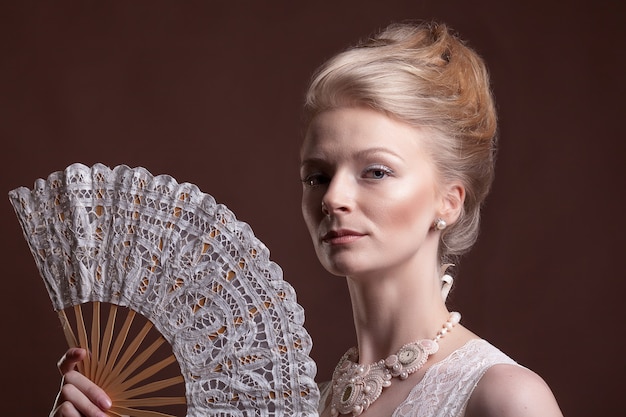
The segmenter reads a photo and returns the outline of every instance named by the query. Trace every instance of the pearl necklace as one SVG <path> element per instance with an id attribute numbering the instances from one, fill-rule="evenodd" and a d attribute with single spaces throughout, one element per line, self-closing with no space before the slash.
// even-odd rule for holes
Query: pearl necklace
<path id="1" fill-rule="evenodd" d="M 434 339 L 423 339 L 402 346 L 397 353 L 379 361 L 368 365 L 358 364 L 358 351 L 356 347 L 349 349 L 340 360 L 333 373 L 332 382 L 331 416 L 336 417 L 340 414 L 351 414 L 356 417 L 366 410 L 381 394 L 383 389 L 390 386 L 392 378 L 397 377 L 404 381 L 410 375 L 423 367 L 430 355 L 436 353 L 439 348 L 438 342 L 460 321 L 461 315 L 457 312 L 452 312 Z"/>

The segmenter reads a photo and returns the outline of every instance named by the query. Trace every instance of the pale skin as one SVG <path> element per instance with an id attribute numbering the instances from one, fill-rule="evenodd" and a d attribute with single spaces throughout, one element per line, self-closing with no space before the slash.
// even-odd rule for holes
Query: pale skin
<path id="1" fill-rule="evenodd" d="M 351 298 L 360 363 L 372 363 L 393 354 L 404 344 L 418 339 L 433 338 L 449 314 L 441 295 L 440 268 L 438 256 L 439 232 L 432 227 L 435 220 L 442 217 L 449 225 L 456 221 L 461 212 L 465 191 L 461 184 L 443 184 L 424 145 L 429 131 L 419 129 L 370 109 L 355 107 L 344 107 L 325 111 L 316 116 L 310 125 L 302 148 L 303 214 L 320 262 L 330 273 L 346 277 Z M 511 365 L 495 365 L 484 375 L 471 397 L 464 417 L 516 416 L 562 416 L 556 401 L 544 380 L 528 369 Z M 428 360 L 426 366 L 401 383 L 393 383 L 361 416 L 390 416 L 429 367 L 477 336 L 459 324 L 440 343 L 440 350 Z M 326 407 L 321 417 L 330 416 L 330 407 Z"/>
<path id="2" fill-rule="evenodd" d="M 92 382 L 87 378 L 75 370 L 76 365 L 83 360 L 87 353 L 84 349 L 70 348 L 58 363 L 58 368 L 63 376 L 61 388 L 54 405 L 53 409 L 50 414 L 51 417 L 107 417 L 107 413 L 103 412 L 111 407 L 111 400 L 102 389 Z"/>
<path id="3" fill-rule="evenodd" d="M 311 121 L 302 149 L 303 215 L 320 262 L 332 274 L 346 277 L 352 305 L 360 363 L 371 363 L 395 353 L 403 344 L 419 339 L 432 339 L 450 314 L 441 296 L 441 271 L 438 258 L 439 232 L 432 227 L 434 219 L 441 218 L 451 225 L 460 214 L 466 191 L 461 184 L 445 184 L 440 181 L 424 145 L 428 132 L 414 127 L 375 111 L 358 107 L 341 107 L 320 113 Z M 563 416 L 551 391 L 540 377 L 528 369 L 510 365 L 494 365 L 482 378 L 470 398 L 464 417 L 556 417 Z M 86 353 L 83 349 L 70 349 L 58 364 L 64 379 L 51 417 L 104 417 L 111 403 L 105 392 L 73 369 Z M 390 416 L 431 365 L 478 336 L 458 324 L 440 343 L 440 350 L 430 357 L 426 365 L 401 383 L 393 383 L 361 416 Z M 331 416 L 328 406 L 320 417 Z"/>

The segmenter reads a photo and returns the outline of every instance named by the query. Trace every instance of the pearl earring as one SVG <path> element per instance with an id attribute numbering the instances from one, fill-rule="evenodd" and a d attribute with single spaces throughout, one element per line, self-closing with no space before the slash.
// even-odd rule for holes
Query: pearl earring
<path id="1" fill-rule="evenodd" d="M 434 223 L 433 225 L 434 229 L 438 230 L 442 230 L 446 228 L 447 227 L 447 223 L 443 219 L 439 218 L 437 218 Z"/>

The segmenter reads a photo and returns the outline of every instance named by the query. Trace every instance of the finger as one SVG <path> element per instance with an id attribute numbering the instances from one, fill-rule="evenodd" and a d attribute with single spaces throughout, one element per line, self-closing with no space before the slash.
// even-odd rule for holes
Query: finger
<path id="1" fill-rule="evenodd" d="M 74 406 L 71 402 L 67 401 L 62 403 L 51 412 L 50 417 L 84 417 L 80 413 Z"/>
<path id="2" fill-rule="evenodd" d="M 62 375 L 64 375 L 71 370 L 75 369 L 76 364 L 83 360 L 87 353 L 85 349 L 79 348 L 69 348 L 60 360 L 58 361 L 57 366 Z"/>
<path id="3" fill-rule="evenodd" d="M 92 405 L 102 410 L 108 410 L 112 404 L 111 400 L 105 391 L 85 376 L 76 371 L 70 371 L 64 375 L 64 384 L 62 388 L 61 400 L 71 400 L 79 410 L 85 414 L 84 409 L 91 409 Z"/>
<path id="4" fill-rule="evenodd" d="M 78 388 L 71 384 L 65 384 L 62 389 L 59 396 L 65 400 L 54 410 L 53 417 L 107 417 L 107 414 L 85 396 Z"/>

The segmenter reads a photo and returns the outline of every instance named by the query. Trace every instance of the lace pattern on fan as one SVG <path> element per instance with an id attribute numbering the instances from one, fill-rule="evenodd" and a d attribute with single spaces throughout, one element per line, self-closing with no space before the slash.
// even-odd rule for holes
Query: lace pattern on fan
<path id="1" fill-rule="evenodd" d="M 309 356 L 312 341 L 303 326 L 304 314 L 292 287 L 283 279 L 280 267 L 269 260 L 269 251 L 254 235 L 249 225 L 237 220 L 232 212 L 192 184 L 178 183 L 168 175 L 152 176 L 146 169 L 118 166 L 112 169 L 100 164 L 89 167 L 75 163 L 64 171 L 51 174 L 46 180 L 37 180 L 32 191 L 23 187 L 10 192 L 10 197 L 46 286 L 55 310 L 91 301 L 101 301 L 131 308 L 149 319 L 172 346 L 186 383 L 189 416 L 202 415 L 230 416 L 315 415 L 318 391 L 314 383 L 315 365 Z"/>

